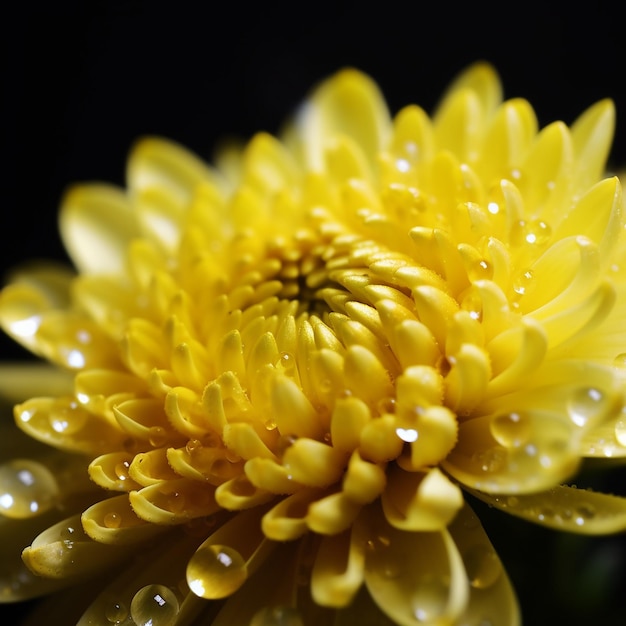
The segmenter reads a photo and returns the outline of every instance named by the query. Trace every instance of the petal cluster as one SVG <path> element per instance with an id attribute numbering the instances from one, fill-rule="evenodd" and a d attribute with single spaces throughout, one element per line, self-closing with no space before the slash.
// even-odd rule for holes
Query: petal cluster
<path id="1" fill-rule="evenodd" d="M 317 87 L 279 138 L 259 133 L 244 147 L 227 147 L 213 168 L 171 141 L 150 137 L 136 143 L 129 158 L 125 191 L 102 183 L 75 187 L 63 198 L 60 232 L 77 271 L 46 264 L 17 271 L 0 296 L 0 321 L 5 331 L 55 368 L 6 378 L 18 400 L 14 420 L 25 435 L 0 472 L 0 511 L 5 515 L 4 538 L 27 528 L 22 562 L 11 561 L 0 600 L 15 601 L 114 570 L 81 619 L 88 624 L 352 624 L 376 614 L 376 624 L 519 624 L 517 603 L 505 572 L 462 490 L 518 517 L 574 532 L 603 533 L 626 529 L 626 503 L 620 498 L 567 487 L 584 457 L 626 457 L 624 208 L 618 178 L 602 178 L 614 128 L 614 109 L 608 100 L 593 105 L 569 127 L 558 121 L 540 130 L 531 105 L 522 99 L 503 101 L 498 76 L 483 63 L 470 67 L 449 88 L 432 119 L 419 106 L 409 105 L 392 118 L 374 82 L 356 70 L 344 70 Z"/>

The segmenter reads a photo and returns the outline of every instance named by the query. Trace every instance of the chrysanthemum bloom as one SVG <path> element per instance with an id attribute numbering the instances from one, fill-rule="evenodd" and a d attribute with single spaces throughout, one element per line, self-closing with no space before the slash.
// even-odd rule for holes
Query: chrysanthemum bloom
<path id="1" fill-rule="evenodd" d="M 521 98 L 503 102 L 498 77 L 488 65 L 477 64 L 455 81 L 431 120 L 418 106 L 407 106 L 392 120 L 376 85 L 355 70 L 342 71 L 314 91 L 281 139 L 259 133 L 243 150 L 226 150 L 215 170 L 168 140 L 146 138 L 129 155 L 126 191 L 99 184 L 79 186 L 66 194 L 60 214 L 61 235 L 79 273 L 44 265 L 16 272 L 0 301 L 0 316 L 4 330 L 55 368 L 6 372 L 3 386 L 36 396 L 15 406 L 15 422 L 28 437 L 11 440 L 0 474 L 4 601 L 17 601 L 97 576 L 92 599 L 72 591 L 72 603 L 86 602 L 81 624 L 344 625 L 485 624 L 507 626 L 519 623 L 517 603 L 502 564 L 463 495 L 463 490 L 506 512 L 553 527 L 584 533 L 615 532 L 626 528 L 626 500 L 566 486 L 584 457 L 625 457 L 626 276 L 623 208 L 618 179 L 602 177 L 615 123 L 612 102 L 600 101 L 569 127 L 559 121 L 539 130 L 532 107 Z"/>

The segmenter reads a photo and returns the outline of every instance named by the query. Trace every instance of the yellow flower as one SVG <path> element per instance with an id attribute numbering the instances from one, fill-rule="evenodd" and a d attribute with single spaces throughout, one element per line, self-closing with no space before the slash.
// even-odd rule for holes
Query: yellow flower
<path id="1" fill-rule="evenodd" d="M 558 121 L 540 130 L 532 107 L 522 98 L 503 102 L 498 78 L 491 66 L 476 63 L 453 83 L 431 120 L 418 106 L 407 106 L 392 119 L 374 82 L 356 70 L 343 70 L 315 90 L 280 139 L 260 133 L 245 147 L 224 150 L 215 170 L 172 142 L 154 138 L 140 140 L 129 157 L 126 191 L 102 184 L 81 185 L 67 192 L 60 214 L 61 235 L 79 274 L 49 264 L 18 270 L 0 298 L 0 318 L 5 332 L 54 365 L 3 370 L 2 390 L 20 401 L 14 412 L 21 439 L 6 424 L 0 480 L 3 602 L 22 600 L 96 576 L 80 624 L 344 625 L 519 624 L 518 606 L 504 568 L 461 490 L 509 513 L 555 528 L 593 534 L 626 529 L 626 500 L 567 486 L 584 457 L 625 457 L 626 276 L 623 207 L 618 179 L 602 179 L 614 127 L 614 108 L 608 99 L 589 108 L 570 128 Z"/>

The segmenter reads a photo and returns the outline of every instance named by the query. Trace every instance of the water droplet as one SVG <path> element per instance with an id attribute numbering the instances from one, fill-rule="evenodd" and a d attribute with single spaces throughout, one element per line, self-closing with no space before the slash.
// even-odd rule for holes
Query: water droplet
<path id="1" fill-rule="evenodd" d="M 165 497 L 163 501 L 162 506 L 172 513 L 180 513 L 184 508 L 186 504 L 185 496 L 170 485 L 166 483 L 162 487 L 158 487 L 160 492 Z"/>
<path id="2" fill-rule="evenodd" d="M 507 452 L 502 446 L 495 446 L 494 447 L 478 452 L 474 456 L 474 460 L 478 465 L 480 470 L 487 473 L 494 473 L 499 471 L 504 467 L 507 457 Z"/>
<path id="3" fill-rule="evenodd" d="M 523 296 L 527 291 L 531 283 L 533 278 L 533 274 L 532 270 L 528 270 L 523 273 L 514 281 L 513 285 L 513 289 L 515 293 L 519 296 Z"/>
<path id="4" fill-rule="evenodd" d="M 582 526 L 588 521 L 592 519 L 596 514 L 596 510 L 594 506 L 590 504 L 586 503 L 582 503 L 577 506 L 574 511 L 574 521 L 577 526 Z"/>
<path id="5" fill-rule="evenodd" d="M 536 509 L 535 513 L 536 517 L 539 521 L 546 521 L 552 519 L 555 515 L 555 510 L 548 506 L 541 506 Z"/>
<path id="6" fill-rule="evenodd" d="M 275 607 L 266 607 L 256 612 L 251 621 L 249 626 L 305 626 L 299 611 L 295 608 L 286 606 L 277 606 Z"/>
<path id="7" fill-rule="evenodd" d="M 32 517 L 48 510 L 58 502 L 59 490 L 55 477 L 46 466 L 40 463 L 25 459 L 16 459 L 0 465 L 0 512 L 7 517 L 19 519 Z"/>
<path id="8" fill-rule="evenodd" d="M 466 552 L 463 557 L 469 581 L 472 587 L 483 589 L 490 587 L 497 581 L 502 572 L 502 566 L 494 550 L 488 546 L 482 545 L 477 545 Z"/>
<path id="9" fill-rule="evenodd" d="M 586 426 L 590 419 L 597 417 L 606 413 L 609 408 L 609 403 L 606 396 L 601 390 L 590 387 L 583 387 L 574 392 L 570 397 L 567 406 L 570 417 L 573 423 L 580 427 Z"/>
<path id="10" fill-rule="evenodd" d="M 524 241 L 528 244 L 539 247 L 543 246 L 548 243 L 552 234 L 551 227 L 545 222 L 541 220 L 534 220 L 525 225 L 524 230 Z"/>
<path id="11" fill-rule="evenodd" d="M 194 594 L 207 599 L 218 599 L 227 597 L 236 591 L 245 581 L 247 577 L 247 566 L 241 555 L 235 550 L 227 546 L 219 545 L 209 545 L 200 547 L 192 557 L 187 568 L 187 583 Z"/>
<path id="12" fill-rule="evenodd" d="M 519 506 L 520 502 L 518 497 L 514 496 L 508 496 L 506 499 L 506 505 L 510 508 L 516 508 Z"/>
<path id="13" fill-rule="evenodd" d="M 493 215 L 497 215 L 500 211 L 500 206 L 495 202 L 492 201 L 487 204 L 487 209 L 489 213 Z"/>
<path id="14" fill-rule="evenodd" d="M 202 446 L 202 443 L 197 439 L 190 439 L 187 443 L 185 447 L 188 454 L 191 455 L 199 451 Z"/>
<path id="15" fill-rule="evenodd" d="M 519 447 L 527 442 L 531 434 L 531 419 L 525 413 L 519 412 L 508 413 L 499 415 L 492 418 L 490 426 L 491 433 L 498 443 L 506 447 Z"/>
<path id="16" fill-rule="evenodd" d="M 447 578 L 442 576 L 427 576 L 418 582 L 411 600 L 414 616 L 418 622 L 432 622 L 437 620 L 443 613 L 447 603 L 449 592 L 449 582 Z"/>
<path id="17" fill-rule="evenodd" d="M 167 433 L 163 427 L 158 426 L 154 426 L 149 429 L 148 434 L 148 438 L 149 442 L 153 447 L 157 448 L 161 447 L 166 443 L 167 439 Z"/>
<path id="18" fill-rule="evenodd" d="M 115 469 L 114 467 L 115 474 L 120 481 L 124 481 L 128 479 L 129 475 L 128 471 L 130 466 L 130 461 L 124 461 L 116 464 Z"/>
<path id="19" fill-rule="evenodd" d="M 286 352 L 282 352 L 279 357 L 278 361 L 276 362 L 275 367 L 284 374 L 288 376 L 292 376 L 296 370 L 296 360 L 293 354 Z"/>
<path id="20" fill-rule="evenodd" d="M 121 516 L 117 513 L 113 512 L 109 512 L 105 514 L 103 520 L 104 526 L 107 528 L 114 529 L 119 528 L 121 524 Z"/>
<path id="21" fill-rule="evenodd" d="M 469 313 L 472 318 L 480 321 L 482 317 L 483 308 L 481 295 L 472 289 L 463 298 L 461 302 L 461 308 Z"/>
<path id="22" fill-rule="evenodd" d="M 112 601 L 107 604 L 104 611 L 107 621 L 115 625 L 120 624 L 126 620 L 129 614 L 128 609 L 125 604 L 116 601 Z"/>
<path id="23" fill-rule="evenodd" d="M 179 603 L 175 592 L 171 589 L 163 585 L 152 584 L 144 587 L 135 594 L 132 600 L 130 609 L 131 617 L 137 626 L 170 626 L 174 624 L 179 611 Z"/>
<path id="24" fill-rule="evenodd" d="M 50 425 L 54 431 L 60 434 L 69 435 L 77 433 L 82 429 L 86 422 L 86 413 L 80 410 L 74 410 L 79 406 L 75 403 L 71 403 L 70 405 L 57 408 L 49 413 L 49 421 Z"/>

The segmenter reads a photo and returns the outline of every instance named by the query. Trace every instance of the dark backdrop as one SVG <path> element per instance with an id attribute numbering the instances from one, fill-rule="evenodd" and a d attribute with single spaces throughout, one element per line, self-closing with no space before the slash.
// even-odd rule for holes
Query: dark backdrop
<path id="1" fill-rule="evenodd" d="M 96 179 L 122 184 L 126 152 L 134 138 L 144 134 L 159 134 L 177 140 L 209 160 L 219 138 L 234 134 L 246 138 L 259 129 L 274 133 L 314 83 L 347 64 L 365 70 L 379 82 L 393 112 L 414 101 L 431 111 L 443 89 L 459 70 L 479 58 L 493 62 L 502 76 L 506 97 L 522 96 L 532 101 L 542 126 L 559 118 L 570 124 L 583 109 L 602 97 L 613 97 L 618 111 L 617 139 L 610 157 L 614 165 L 626 164 L 626 51 L 623 20 L 617 10 L 597 2 L 581 5 L 569 3 L 564 10 L 525 3 L 500 3 L 499 8 L 479 9 L 477 3 L 377 2 L 373 9 L 361 2 L 285 4 L 217 2 L 91 0 L 74 5 L 60 1 L 1 10 L 0 101 L 0 269 L 33 257 L 65 258 L 56 230 L 56 212 L 62 192 L 69 183 Z M 485 522 L 513 578 L 525 610 L 526 624 L 616 624 L 624 603 L 624 541 L 611 539 L 581 540 L 545 531 L 483 510 Z M 1 359 L 25 356 L 4 337 L 0 338 Z M 607 594 L 592 592 L 596 581 Z"/>

